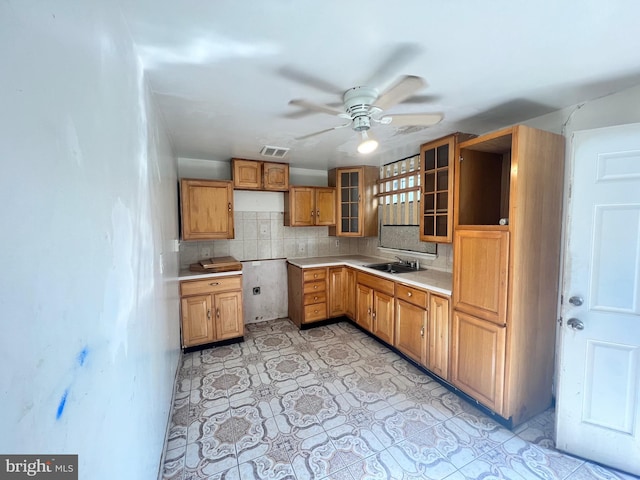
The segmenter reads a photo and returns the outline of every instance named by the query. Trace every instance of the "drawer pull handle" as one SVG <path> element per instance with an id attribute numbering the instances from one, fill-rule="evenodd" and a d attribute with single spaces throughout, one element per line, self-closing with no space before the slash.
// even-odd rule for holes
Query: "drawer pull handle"
<path id="1" fill-rule="evenodd" d="M 230 212 L 232 211 L 232 207 L 230 201 L 228 204 L 228 211 Z"/>
<path id="2" fill-rule="evenodd" d="M 425 329 L 424 324 L 421 328 L 420 333 L 421 337 L 425 338 L 424 337 Z"/>
<path id="3" fill-rule="evenodd" d="M 221 283 L 217 282 L 212 282 L 208 284 L 211 286 L 217 286 Z"/>
<path id="4" fill-rule="evenodd" d="M 314 300 L 317 300 L 318 298 L 318 296 L 314 296 Z"/>
<path id="5" fill-rule="evenodd" d="M 407 296 L 410 297 L 412 296 L 412 292 L 407 292 Z"/>
<path id="6" fill-rule="evenodd" d="M 209 308 L 207 311 L 207 319 L 211 319 L 211 311 Z"/>
<path id="7" fill-rule="evenodd" d="M 216 310 L 216 317 L 219 318 L 220 318 L 220 310 L 218 307 Z"/>
<path id="8" fill-rule="evenodd" d="M 314 289 L 317 289 L 319 287 L 316 285 L 315 284 Z"/>

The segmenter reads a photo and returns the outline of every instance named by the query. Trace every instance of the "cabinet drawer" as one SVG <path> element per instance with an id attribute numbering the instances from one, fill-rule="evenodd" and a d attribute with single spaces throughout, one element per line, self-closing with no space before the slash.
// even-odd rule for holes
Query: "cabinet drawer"
<path id="1" fill-rule="evenodd" d="M 377 291 L 386 293 L 393 296 L 394 294 L 394 282 L 390 280 L 383 279 L 383 278 L 368 274 L 364 273 L 358 272 L 357 277 L 357 283 L 360 284 L 365 285 Z"/>
<path id="2" fill-rule="evenodd" d="M 396 284 L 396 298 L 401 299 L 405 301 L 426 309 L 428 306 L 428 292 L 402 284 Z"/>
<path id="3" fill-rule="evenodd" d="M 304 322 L 310 322 L 322 320 L 327 318 L 326 316 L 327 306 L 326 302 L 309 305 L 304 306 Z"/>
<path id="4" fill-rule="evenodd" d="M 305 282 L 303 288 L 303 293 L 305 294 L 317 292 L 322 292 L 326 291 L 326 284 L 325 280 L 321 280 L 323 281 Z"/>
<path id="5" fill-rule="evenodd" d="M 304 305 L 309 305 L 324 302 L 326 302 L 327 299 L 326 292 L 322 291 L 324 292 L 320 292 L 308 293 L 304 295 Z"/>
<path id="6" fill-rule="evenodd" d="M 315 269 L 307 269 L 303 270 L 303 281 L 306 282 L 326 279 L 326 268 L 317 268 Z"/>
<path id="7" fill-rule="evenodd" d="M 242 277 L 238 275 L 239 276 L 227 277 L 214 277 L 203 280 L 183 281 L 180 282 L 180 288 L 181 296 L 195 295 L 207 293 L 212 293 L 231 290 L 242 290 Z"/>

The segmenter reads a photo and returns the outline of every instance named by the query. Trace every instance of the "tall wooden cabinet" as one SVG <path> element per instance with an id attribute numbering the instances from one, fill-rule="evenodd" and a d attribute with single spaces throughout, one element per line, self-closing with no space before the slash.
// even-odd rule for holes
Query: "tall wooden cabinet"
<path id="1" fill-rule="evenodd" d="M 233 203 L 233 187 L 231 181 L 220 181 L 189 179 L 181 179 L 180 183 L 181 215 L 181 236 L 183 240 L 234 239 Z"/>
<path id="2" fill-rule="evenodd" d="M 451 382 L 515 425 L 523 422 L 544 410 L 551 404 L 560 259 L 562 191 L 564 166 L 564 140 L 561 136 L 524 126 L 516 126 L 463 142 L 458 145 L 455 179 L 455 210 L 451 360 Z"/>
<path id="3" fill-rule="evenodd" d="M 318 187 L 292 186 L 284 196 L 284 224 L 287 226 L 335 226 L 336 222 L 336 192 L 334 187 Z"/>
<path id="4" fill-rule="evenodd" d="M 234 338 L 242 337 L 244 329 L 242 302 L 242 277 L 239 275 L 229 276 L 213 277 L 201 280 L 188 280 L 180 282 L 181 309 L 182 339 L 182 347 L 186 348 Z"/>
<path id="5" fill-rule="evenodd" d="M 357 237 L 377 236 L 378 231 L 378 208 L 375 194 L 376 182 L 380 176 L 378 167 L 362 166 L 361 167 L 332 169 L 328 173 L 328 185 L 336 187 L 337 201 L 337 221 L 335 227 L 329 227 L 329 235 Z"/>

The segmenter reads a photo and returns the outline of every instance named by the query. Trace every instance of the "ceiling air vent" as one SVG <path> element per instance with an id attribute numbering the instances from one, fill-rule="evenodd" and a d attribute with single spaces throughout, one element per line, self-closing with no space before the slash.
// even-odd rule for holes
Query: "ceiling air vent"
<path id="1" fill-rule="evenodd" d="M 284 158 L 290 149 L 289 148 L 270 146 L 265 146 L 261 149 L 260 153 L 262 156 L 274 158 Z"/>

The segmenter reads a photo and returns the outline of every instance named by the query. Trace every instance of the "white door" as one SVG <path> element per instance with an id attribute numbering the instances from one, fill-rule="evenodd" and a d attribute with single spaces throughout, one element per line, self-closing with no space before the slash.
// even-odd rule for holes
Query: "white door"
<path id="1" fill-rule="evenodd" d="M 559 360 L 556 445 L 558 449 L 635 474 L 640 474 L 640 124 L 629 125 L 578 132 L 573 135 L 572 180 L 567 216 L 567 241 L 564 259 L 564 281 Z"/>

